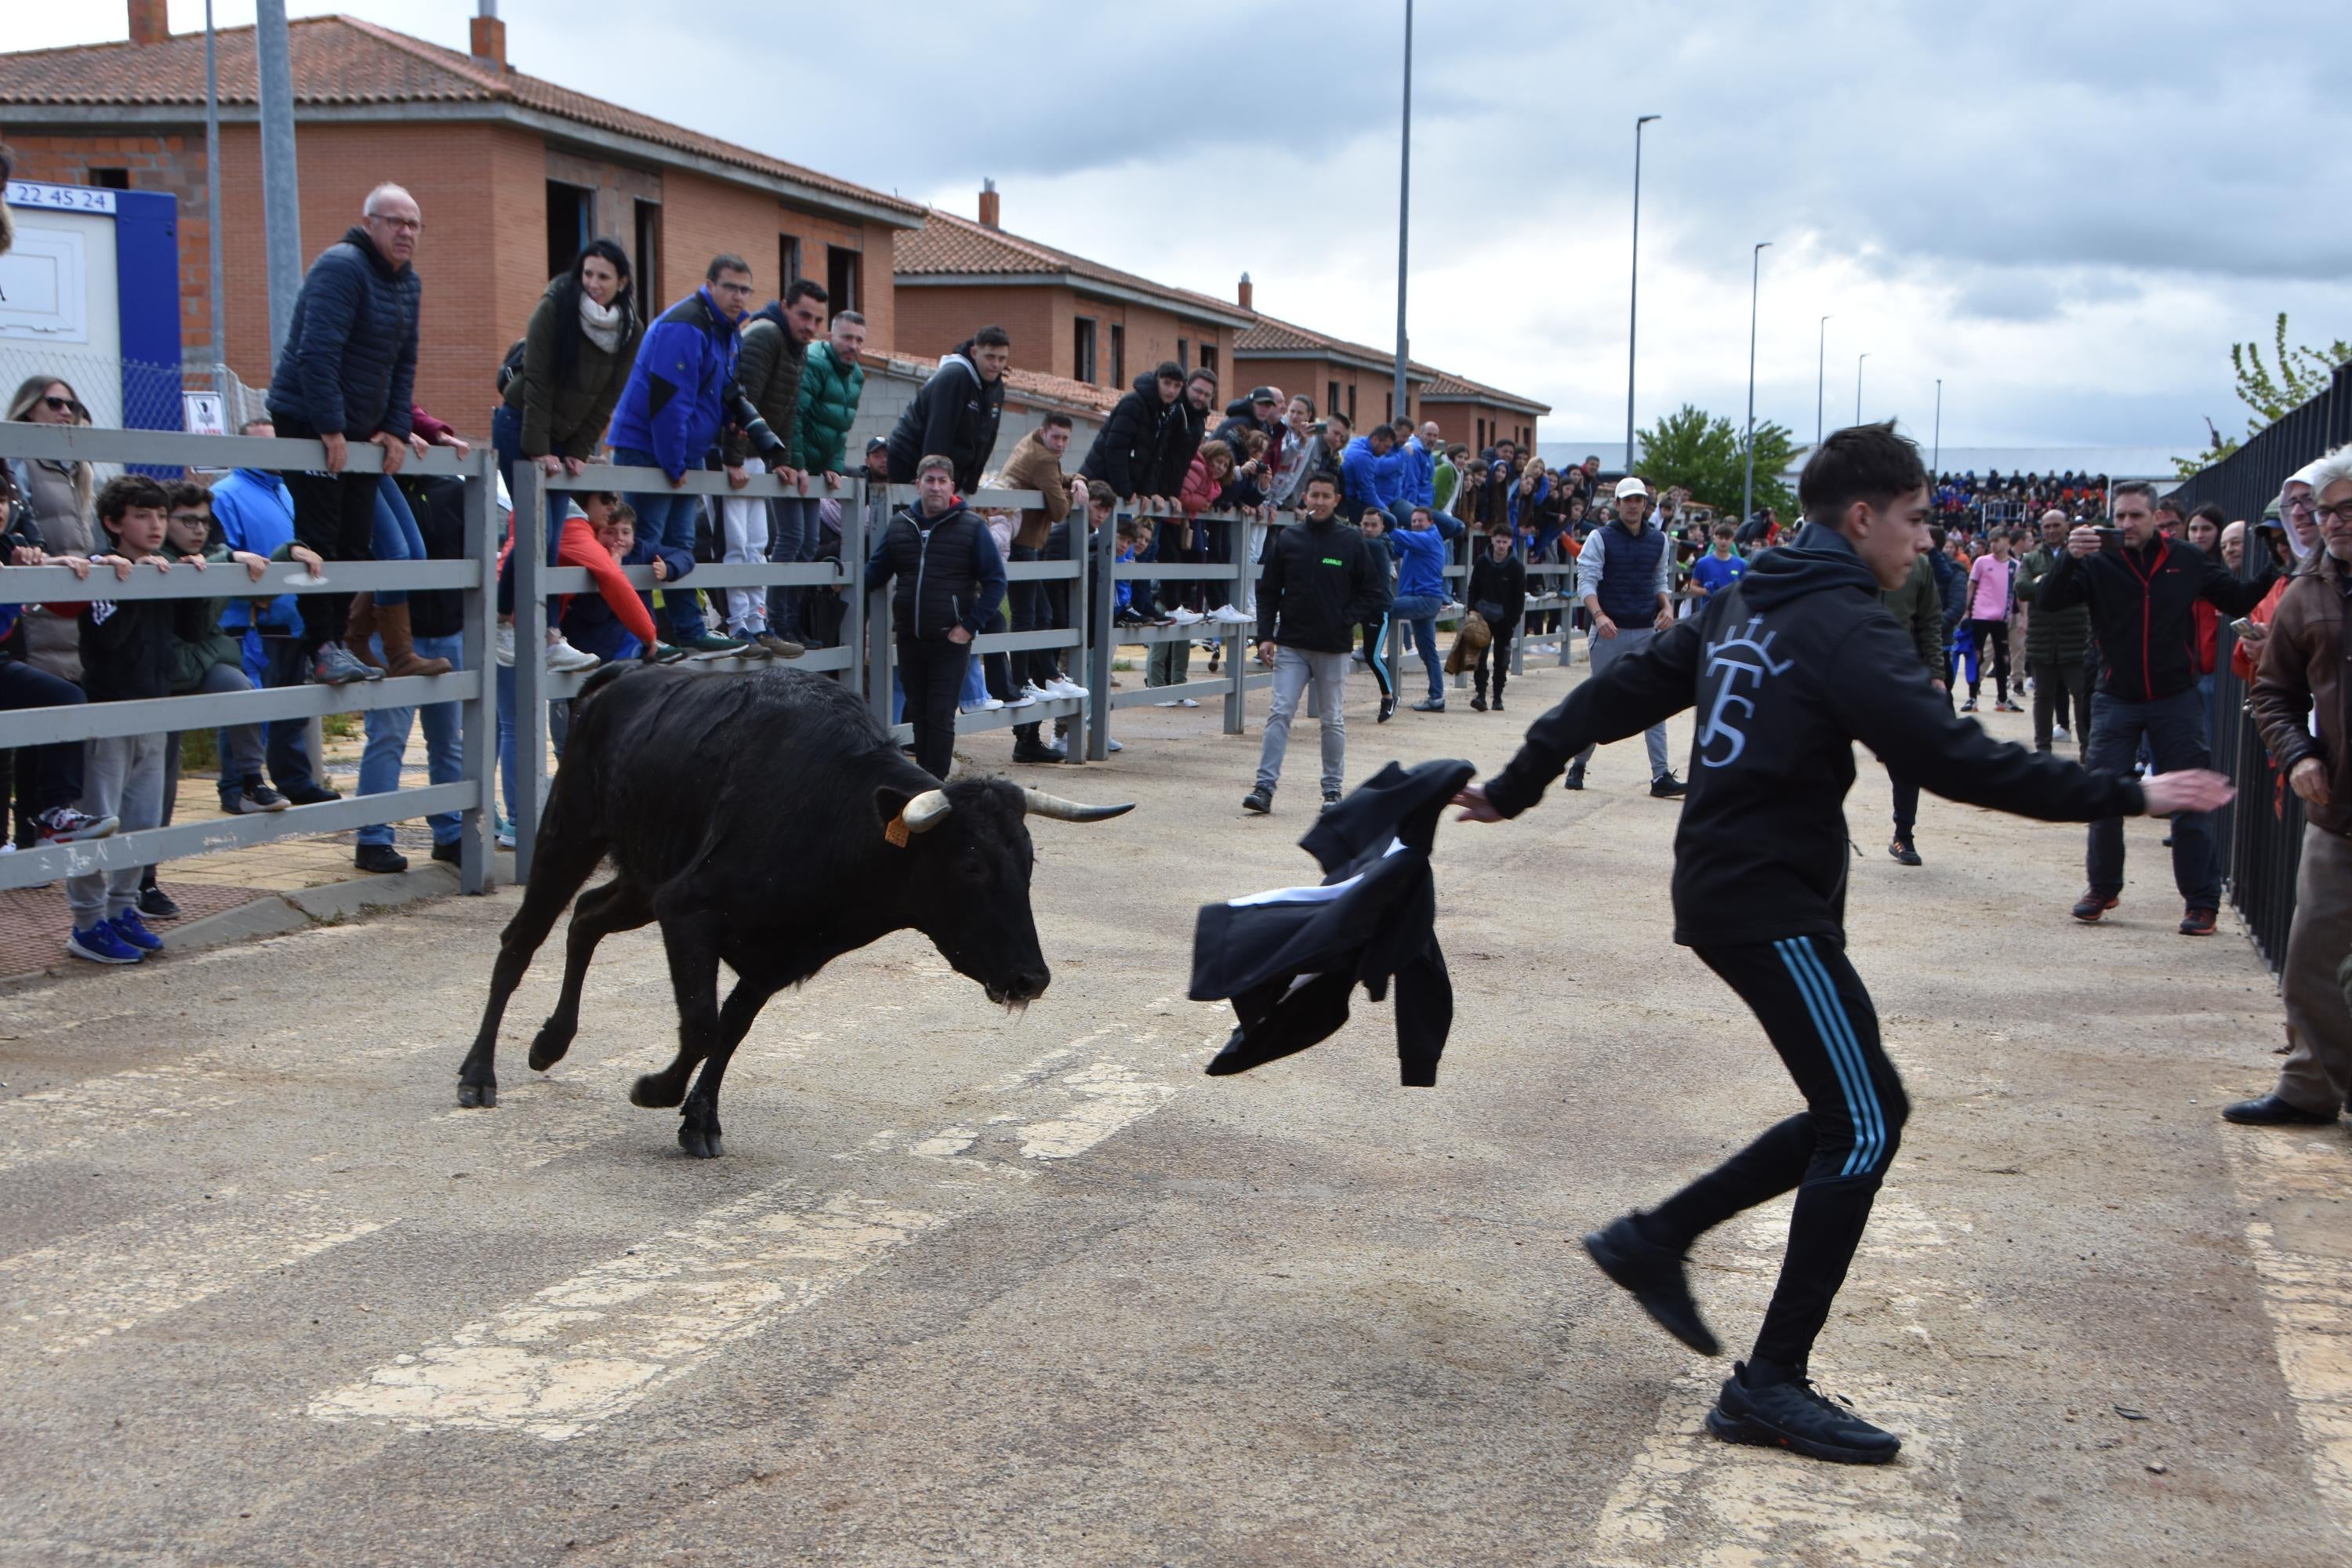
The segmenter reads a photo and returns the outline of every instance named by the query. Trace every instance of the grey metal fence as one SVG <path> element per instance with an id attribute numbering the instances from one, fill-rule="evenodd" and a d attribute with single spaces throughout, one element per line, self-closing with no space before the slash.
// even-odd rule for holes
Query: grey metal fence
<path id="1" fill-rule="evenodd" d="M 391 679 L 340 687 L 313 686 L 0 711 L 0 749 L 457 701 L 462 704 L 463 771 L 458 782 L 211 821 L 189 822 L 17 853 L 0 859 L 0 890 L 299 835 L 332 832 L 447 810 L 462 814 L 460 881 L 468 893 L 487 889 L 492 879 L 488 784 L 495 762 L 496 709 L 488 653 L 495 554 L 493 460 L 487 451 L 463 458 L 438 447 L 409 461 L 413 471 L 460 478 L 467 492 L 465 561 L 334 563 L 317 579 L 292 563 L 273 564 L 257 582 L 179 566 L 166 573 L 142 568 L 122 582 L 97 567 L 86 583 L 65 566 L 0 568 L 0 592 L 12 603 L 53 605 L 222 597 L 226 588 L 255 596 L 394 589 L 461 591 L 465 599 L 460 668 L 446 676 Z M 0 423 L 0 457 L 156 468 L 313 469 L 324 467 L 324 448 L 315 441 Z M 372 446 L 354 444 L 348 453 L 351 472 L 381 472 L 382 453 Z"/>

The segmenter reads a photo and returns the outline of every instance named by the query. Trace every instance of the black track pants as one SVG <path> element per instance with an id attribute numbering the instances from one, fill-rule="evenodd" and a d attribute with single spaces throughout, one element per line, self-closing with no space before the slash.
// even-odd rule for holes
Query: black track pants
<path id="1" fill-rule="evenodd" d="M 1793 1188 L 1797 1194 L 1782 1270 L 1755 1344 L 1755 1357 L 1786 1369 L 1803 1370 L 1864 1229 L 1875 1194 L 1896 1150 L 1909 1105 L 1895 1068 L 1882 1051 L 1874 1005 L 1839 944 L 1827 940 L 1800 937 L 1769 943 L 1697 949 L 1698 956 L 1748 1004 L 1805 1098 L 1809 1109 L 1773 1126 L 1746 1148 L 1643 1217 L 1643 1229 L 1657 1242 L 1681 1250 L 1711 1227 Z"/>

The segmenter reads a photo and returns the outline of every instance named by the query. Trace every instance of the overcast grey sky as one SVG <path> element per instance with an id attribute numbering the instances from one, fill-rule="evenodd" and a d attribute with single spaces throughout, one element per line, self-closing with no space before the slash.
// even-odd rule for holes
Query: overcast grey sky
<path id="1" fill-rule="evenodd" d="M 2227 353 L 2287 309 L 2301 340 L 2352 337 L 2352 216 L 2340 171 L 2351 125 L 2343 1 L 1976 0 L 1965 5 L 1800 0 L 1782 5 L 1622 0 L 1610 5 L 1423 0 L 1417 9 L 1411 325 L 1415 356 L 1553 404 L 1548 438 L 1622 433 L 1633 118 L 1652 111 L 1643 160 L 1640 421 L 1686 400 L 1739 419 L 1746 395 L 1750 245 L 1765 239 L 1757 413 L 1812 435 L 1819 317 L 1828 313 L 1828 422 L 1853 416 L 1856 354 L 1868 351 L 1864 414 L 1901 416 L 1925 439 L 1942 376 L 1945 445 L 2203 444 L 2203 415 L 2241 434 Z M 1260 309 L 1376 344 L 1393 336 L 1402 0 L 1329 5 L 907 0 L 816 10 L 650 6 L 640 0 L 501 0 L 516 68 L 848 178 L 971 215 L 982 177 L 998 181 L 1009 229 L 1221 298 L 1249 270 Z M 463 49 L 474 0 L 289 0 L 295 16 L 342 10 Z M 121 0 L 12 17 L 0 48 L 123 37 Z M 201 28 L 202 0 L 172 0 L 174 30 Z M 218 0 L 221 26 L 249 21 L 252 0 Z"/>

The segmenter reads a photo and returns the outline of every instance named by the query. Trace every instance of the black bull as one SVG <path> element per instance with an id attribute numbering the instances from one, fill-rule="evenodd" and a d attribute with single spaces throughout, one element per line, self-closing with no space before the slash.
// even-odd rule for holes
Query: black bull
<path id="1" fill-rule="evenodd" d="M 1051 975 L 1039 947 L 1028 898 L 1034 858 L 1027 815 L 1088 823 L 1132 809 L 1078 805 L 994 778 L 961 778 L 943 787 L 905 756 L 858 698 L 824 677 L 788 670 L 719 676 L 663 668 L 610 668 L 585 684 L 537 838 L 536 861 L 519 911 L 504 930 L 480 1029 L 459 1071 L 459 1105 L 495 1107 L 497 1032 L 510 995 L 566 905 L 609 854 L 618 874 L 579 898 L 569 929 L 561 997 L 530 1047 L 529 1065 L 542 1071 L 562 1058 L 575 1035 L 583 977 L 597 943 L 607 935 L 659 921 L 680 1017 L 678 1054 L 666 1068 L 638 1078 L 630 1097 L 640 1107 L 682 1107 L 679 1142 L 697 1158 L 722 1152 L 716 1102 L 728 1060 L 771 995 L 814 974 L 833 959 L 903 928 L 922 931 L 956 971 L 981 984 L 992 1002 L 1020 1006 L 1045 991 Z M 721 962 L 738 977 L 722 1006 L 717 994 Z"/>

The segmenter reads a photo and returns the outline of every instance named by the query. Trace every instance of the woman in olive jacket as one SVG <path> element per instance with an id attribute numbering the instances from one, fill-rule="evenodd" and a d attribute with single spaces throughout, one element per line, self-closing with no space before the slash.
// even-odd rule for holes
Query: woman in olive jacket
<path id="1" fill-rule="evenodd" d="M 600 237 L 585 247 L 569 268 L 548 285 L 527 326 L 520 365 L 505 386 L 503 402 L 493 416 L 493 441 L 511 487 L 517 483 L 513 469 L 521 461 L 537 462 L 551 477 L 561 469 L 575 475 L 597 452 L 645 332 L 632 300 L 628 257 L 614 241 Z M 551 563 L 570 498 L 556 491 L 549 496 L 546 547 Z"/>

